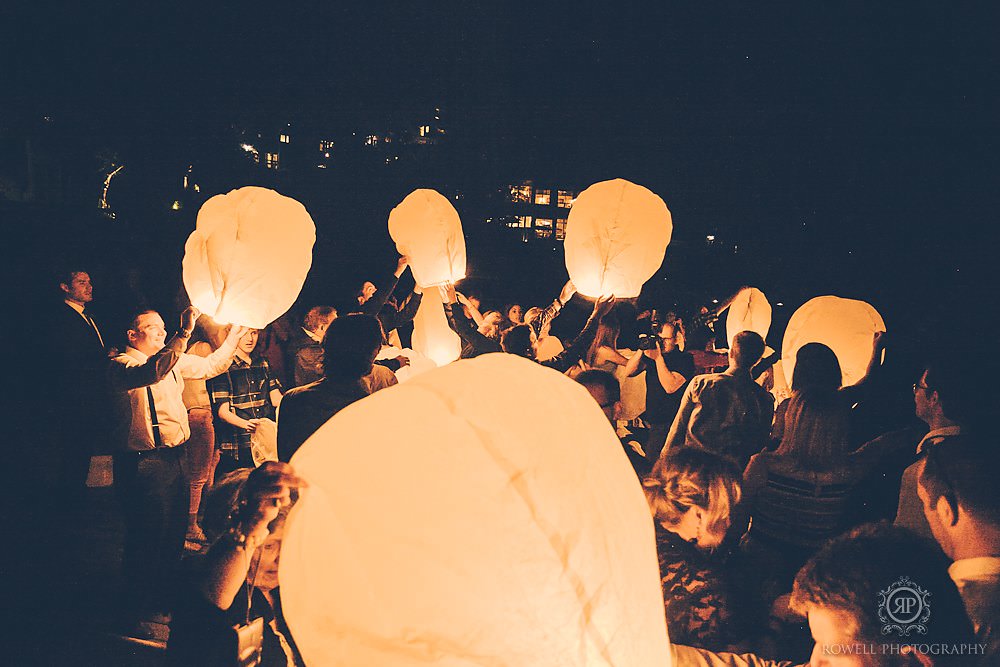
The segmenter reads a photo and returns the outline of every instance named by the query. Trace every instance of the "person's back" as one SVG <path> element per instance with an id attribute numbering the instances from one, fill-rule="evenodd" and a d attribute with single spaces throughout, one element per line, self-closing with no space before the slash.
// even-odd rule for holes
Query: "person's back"
<path id="1" fill-rule="evenodd" d="M 763 452 L 753 457 L 747 470 L 760 467 L 765 480 L 753 498 L 753 523 L 752 534 L 775 543 L 815 550 L 826 541 L 850 527 L 851 519 L 849 515 L 853 491 L 868 470 L 850 456 L 824 470 L 804 469 L 798 461 L 769 452 Z"/>
<path id="2" fill-rule="evenodd" d="M 678 427 L 684 409 L 682 405 L 667 441 L 673 445 L 674 440 L 683 437 L 683 443 L 688 446 L 695 446 L 725 455 L 745 464 L 751 455 L 760 450 L 767 438 L 773 411 L 773 401 L 767 391 L 747 377 L 722 373 L 696 376 L 692 381 L 685 399 L 689 396 L 693 402 L 684 432 L 675 435 L 673 428 Z"/>
<path id="3" fill-rule="evenodd" d="M 695 376 L 684 392 L 679 409 L 667 436 L 661 457 L 682 446 L 694 446 L 728 456 L 744 467 L 752 455 L 762 449 L 768 441 L 774 409 L 772 396 L 751 378 L 750 371 L 760 358 L 764 350 L 763 339 L 755 332 L 743 331 L 735 335 L 730 353 L 730 367 L 724 373 Z"/>
<path id="4" fill-rule="evenodd" d="M 382 331 L 378 321 L 370 315 L 353 314 L 333 320 L 324 338 L 324 376 L 321 380 L 290 391 L 283 397 L 278 416 L 277 444 L 279 460 L 288 461 L 304 441 L 335 414 L 348 405 L 369 395 L 369 389 L 363 379 L 372 372 L 374 359 L 381 347 Z"/>

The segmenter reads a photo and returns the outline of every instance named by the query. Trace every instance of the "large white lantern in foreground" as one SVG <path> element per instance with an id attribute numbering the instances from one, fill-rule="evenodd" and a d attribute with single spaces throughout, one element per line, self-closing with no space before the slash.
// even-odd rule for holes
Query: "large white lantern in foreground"
<path id="1" fill-rule="evenodd" d="M 582 192 L 575 201 L 568 217 L 565 241 L 565 260 L 569 276 L 581 294 L 592 297 L 613 294 L 620 298 L 638 297 L 643 285 L 661 266 L 672 232 L 671 214 L 663 200 L 648 189 L 622 179 L 615 179 L 594 184 Z"/>
<path id="2" fill-rule="evenodd" d="M 250 186 L 212 197 L 199 209 L 196 227 L 186 242 L 183 263 L 183 281 L 192 304 L 217 322 L 264 328 L 288 310 L 298 296 L 311 265 L 315 233 L 314 223 L 303 204 L 269 189 Z"/>
<path id="3" fill-rule="evenodd" d="M 280 576 L 284 612 L 307 665 L 384 667 L 467 666 L 554 667 L 671 665 L 651 516 L 641 489 L 614 432 L 586 390 L 559 373 L 513 355 L 493 354 L 435 369 L 377 393 L 342 410 L 306 441 L 290 462 L 309 485 L 289 517 L 282 549 Z"/>
<path id="4" fill-rule="evenodd" d="M 795 356 L 803 345 L 812 342 L 822 343 L 831 348 L 836 355 L 842 370 L 843 386 L 853 385 L 864 376 L 873 352 L 873 339 L 875 332 L 887 331 L 882 316 L 870 305 L 861 301 L 831 296 L 814 297 L 801 306 L 792 316 L 785 331 L 782 348 L 782 365 L 785 378 L 790 385 L 794 383 Z"/>
<path id="5" fill-rule="evenodd" d="M 772 315 L 772 308 L 763 292 L 756 288 L 749 287 L 741 290 L 729 306 L 726 322 L 726 328 L 728 344 L 731 349 L 735 334 L 745 331 L 754 331 L 766 340 L 771 323 Z"/>
<path id="6" fill-rule="evenodd" d="M 388 224 L 389 233 L 401 255 L 407 255 L 414 280 L 422 287 L 436 286 L 446 282 L 456 282 L 466 276 L 466 252 L 464 235 L 459 215 L 447 198 L 432 189 L 418 189 L 410 194 L 390 212 Z"/>

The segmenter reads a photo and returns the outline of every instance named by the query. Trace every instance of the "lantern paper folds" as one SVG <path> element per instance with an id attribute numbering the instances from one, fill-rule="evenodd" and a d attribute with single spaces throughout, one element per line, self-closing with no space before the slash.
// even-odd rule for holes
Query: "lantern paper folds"
<path id="1" fill-rule="evenodd" d="M 726 329 L 729 347 L 732 347 L 732 341 L 736 334 L 747 330 L 757 332 L 765 341 L 771 324 L 772 314 L 772 307 L 761 290 L 749 287 L 741 290 L 737 295 L 729 307 L 726 322 Z"/>
<path id="2" fill-rule="evenodd" d="M 424 295 L 414 318 L 411 342 L 413 349 L 423 356 L 429 359 L 437 366 L 442 366 L 459 359 L 462 348 L 461 338 L 450 328 L 442 302 L 435 293 Z"/>
<path id="3" fill-rule="evenodd" d="M 612 294 L 620 298 L 638 297 L 643 285 L 661 266 L 672 232 L 671 214 L 663 200 L 648 189 L 622 179 L 595 183 L 580 194 L 569 213 L 565 241 L 565 259 L 569 276 L 581 294 L 592 297 Z"/>
<path id="4" fill-rule="evenodd" d="M 488 665 L 518 667 L 671 666 L 653 527 L 645 498 L 613 429 L 586 390 L 561 374 L 514 355 L 492 354 L 437 368 L 346 407 L 308 439 L 290 462 L 309 485 L 291 512 L 285 531 L 279 572 L 284 613 L 306 664 L 324 666 L 407 667 Z"/>
<path id="5" fill-rule="evenodd" d="M 855 384 L 864 376 L 873 352 L 873 339 L 875 332 L 883 332 L 887 330 L 881 315 L 870 305 L 861 301 L 831 296 L 821 296 L 812 299 L 801 306 L 792 316 L 787 326 L 783 340 L 782 353 L 782 366 L 786 380 L 794 384 L 795 357 L 799 349 L 807 343 L 816 342 L 824 344 L 831 348 L 837 357 L 842 371 L 842 385 L 847 386 Z"/>
<path id="6" fill-rule="evenodd" d="M 312 250 L 315 240 L 315 226 L 305 207 L 297 201 L 261 187 L 245 187 L 208 199 L 198 212 L 196 228 L 186 242 L 183 263 L 183 281 L 192 304 L 217 322 L 264 328 L 288 310 L 298 296 L 312 262 Z"/>
<path id="7" fill-rule="evenodd" d="M 455 282 L 465 277 L 466 269 L 466 255 L 465 240 L 459 215 L 447 198 L 432 189 L 418 189 L 411 193 L 390 212 L 388 224 L 389 234 L 395 243 L 400 254 L 407 256 L 414 279 L 421 287 L 435 286 L 448 282 Z"/>

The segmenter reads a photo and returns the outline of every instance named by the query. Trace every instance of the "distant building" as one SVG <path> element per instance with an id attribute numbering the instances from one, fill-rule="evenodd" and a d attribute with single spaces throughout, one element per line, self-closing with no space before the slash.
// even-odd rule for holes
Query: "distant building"
<path id="1" fill-rule="evenodd" d="M 565 237 L 567 220 L 578 190 L 563 184 L 526 180 L 507 186 L 505 191 L 506 195 L 502 211 L 489 221 L 499 223 L 519 234 L 524 241 L 535 240 L 548 240 L 563 241 Z"/>

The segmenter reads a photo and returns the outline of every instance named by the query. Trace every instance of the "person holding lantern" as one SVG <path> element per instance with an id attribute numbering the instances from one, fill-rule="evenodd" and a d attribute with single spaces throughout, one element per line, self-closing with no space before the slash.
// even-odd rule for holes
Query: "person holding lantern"
<path id="1" fill-rule="evenodd" d="M 377 317 L 382 325 L 386 340 L 396 347 L 403 347 L 396 332 L 397 328 L 410 322 L 414 319 L 422 298 L 422 289 L 416 284 L 412 291 L 400 303 L 393 295 L 401 276 L 409 265 L 409 257 L 401 256 L 397 262 L 397 266 L 391 278 L 387 280 L 388 285 L 378 289 L 371 281 L 366 281 L 359 290 L 357 298 L 361 313 Z"/>
<path id="2" fill-rule="evenodd" d="M 258 329 L 249 329 L 240 339 L 232 363 L 226 372 L 208 381 L 207 385 L 216 415 L 225 425 L 217 431 L 217 440 L 220 446 L 221 454 L 218 470 L 224 473 L 243 467 L 255 467 L 251 443 L 261 424 L 266 420 L 275 421 L 276 409 L 282 399 L 282 387 L 277 378 L 272 376 L 268 363 L 262 356 L 254 354 L 259 335 Z M 269 437 L 258 433 L 256 437 Z"/>
<path id="3" fill-rule="evenodd" d="M 113 359 L 107 372 L 116 416 L 114 427 L 118 450 L 114 457 L 115 486 L 124 511 L 125 535 L 123 562 L 127 593 L 125 622 L 139 635 L 150 636 L 155 631 L 151 624 L 162 621 L 169 587 L 182 553 L 187 524 L 190 493 L 182 465 L 185 444 L 190 436 L 190 426 L 182 395 L 185 380 L 211 377 L 224 372 L 231 362 L 238 342 L 248 330 L 234 325 L 219 349 L 205 357 L 187 354 L 185 350 L 200 311 L 190 306 L 181 315 L 181 327 L 168 341 L 163 320 L 155 310 L 142 311 L 134 317 L 127 333 L 129 345 L 125 351 Z"/>

